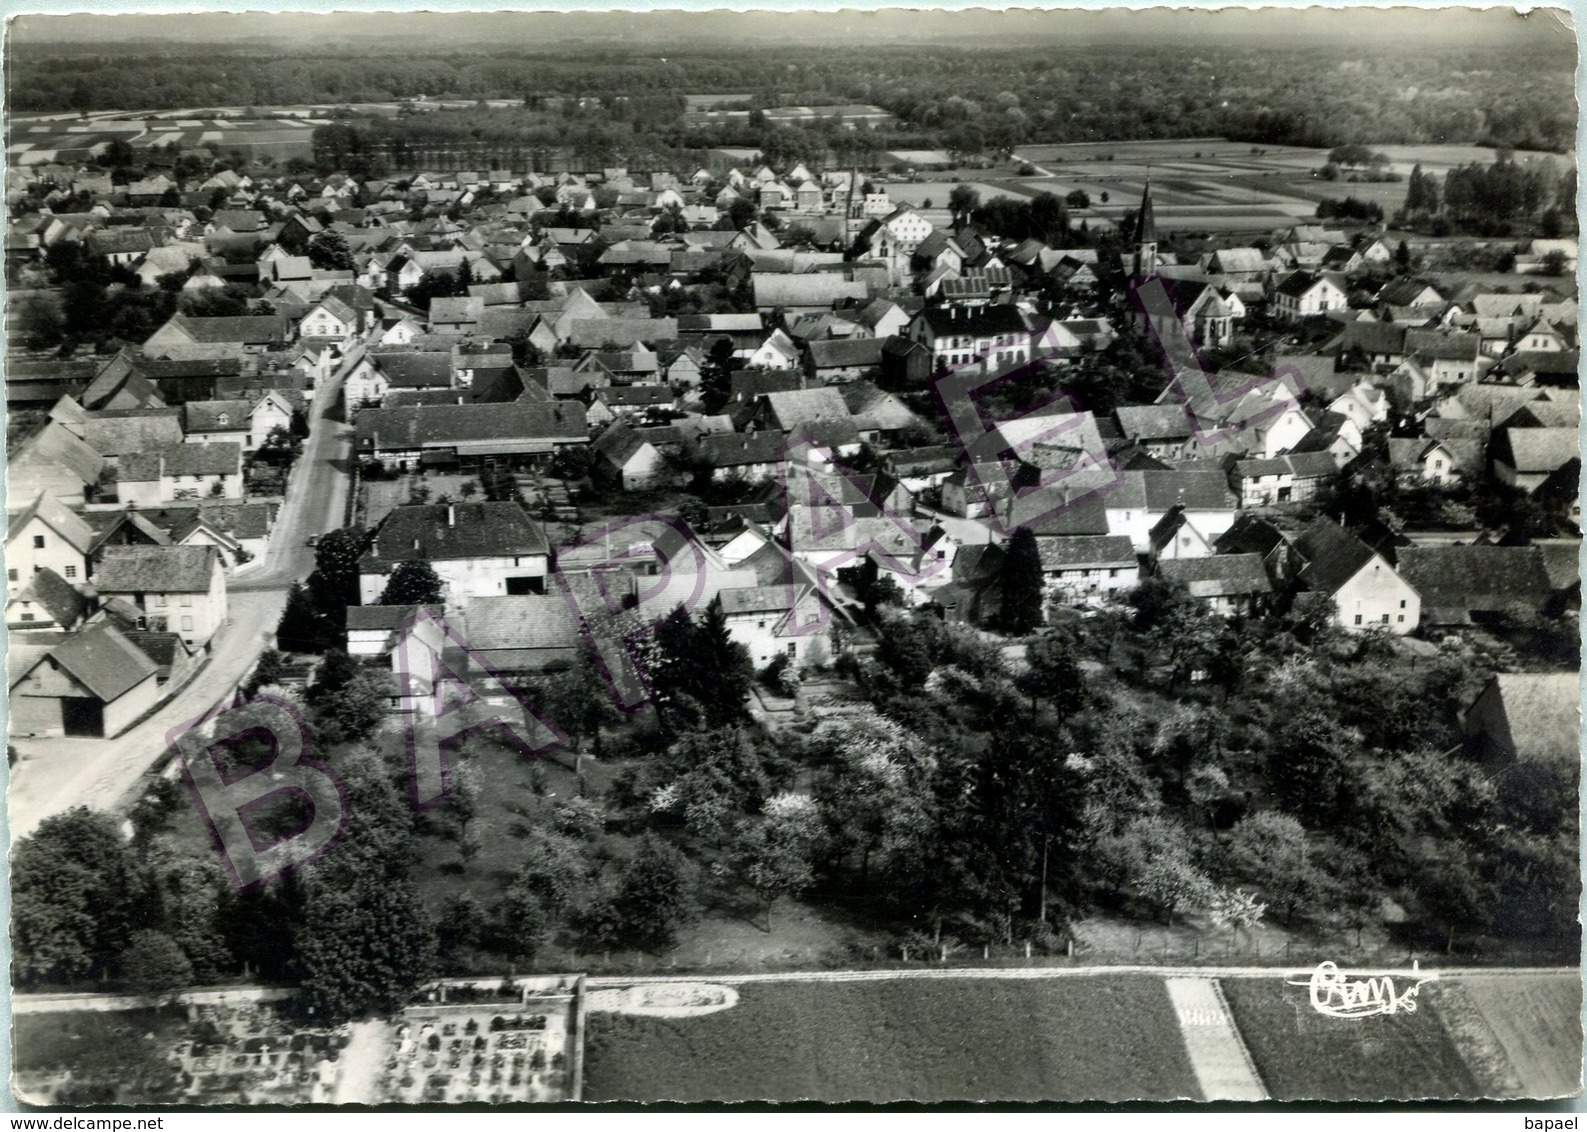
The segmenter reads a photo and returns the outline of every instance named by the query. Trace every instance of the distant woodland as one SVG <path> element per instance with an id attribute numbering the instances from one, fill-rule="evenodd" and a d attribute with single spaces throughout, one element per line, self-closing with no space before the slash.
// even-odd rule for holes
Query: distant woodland
<path id="1" fill-rule="evenodd" d="M 719 145 L 763 145 L 770 128 L 753 111 L 791 105 L 876 104 L 900 119 L 884 131 L 888 148 L 938 146 L 970 154 L 1029 143 L 1218 136 L 1241 142 L 1329 147 L 1350 144 L 1447 143 L 1567 151 L 1575 135 L 1574 60 L 1568 50 L 1432 49 L 1408 43 L 1346 51 L 1328 47 L 1261 48 L 888 46 L 857 41 L 848 47 L 747 46 L 545 54 L 527 53 L 372 54 L 329 47 L 322 54 L 207 45 L 134 52 L 112 45 L 33 46 L 7 60 L 12 111 L 137 111 L 210 106 L 267 106 L 438 98 L 522 98 L 527 108 L 560 110 L 656 148 L 695 149 Z M 741 93 L 752 114 L 727 124 L 688 124 L 683 94 Z"/>

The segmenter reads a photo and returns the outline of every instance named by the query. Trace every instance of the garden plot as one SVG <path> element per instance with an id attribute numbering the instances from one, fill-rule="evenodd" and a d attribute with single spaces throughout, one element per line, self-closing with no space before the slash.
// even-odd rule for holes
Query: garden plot
<path id="1" fill-rule="evenodd" d="M 552 1102 L 567 1099 L 571 1072 L 572 994 L 532 995 L 522 1003 L 466 1004 L 411 1007 L 392 1034 L 378 1093 L 383 1102 L 404 1104 Z"/>
<path id="2" fill-rule="evenodd" d="M 1113 1101 L 1197 1098 L 1201 1095 L 1163 981 L 1148 975 L 1028 981 L 953 979 L 743 984 L 737 1005 L 695 1018 L 663 1018 L 591 1013 L 586 1044 L 586 1100 L 750 1100 L 891 1101 L 1008 1100 Z"/>

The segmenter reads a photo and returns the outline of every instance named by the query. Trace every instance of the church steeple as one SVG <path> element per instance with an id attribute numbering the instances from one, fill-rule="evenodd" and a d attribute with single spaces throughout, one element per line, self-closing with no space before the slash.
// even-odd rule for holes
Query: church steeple
<path id="1" fill-rule="evenodd" d="M 1151 274 L 1157 266 L 1157 248 L 1158 238 L 1150 190 L 1150 172 L 1148 167 L 1141 203 L 1137 218 L 1136 248 L 1133 265 L 1133 277 L 1139 279 Z"/>

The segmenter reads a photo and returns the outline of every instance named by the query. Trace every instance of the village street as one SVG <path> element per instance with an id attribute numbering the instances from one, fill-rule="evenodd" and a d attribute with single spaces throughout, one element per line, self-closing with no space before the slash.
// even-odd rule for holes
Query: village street
<path id="1" fill-rule="evenodd" d="M 309 535 L 341 527 L 349 484 L 350 427 L 326 414 L 338 400 L 339 386 L 334 378 L 318 391 L 311 412 L 312 425 L 280 511 L 265 562 L 239 574 L 228 586 L 228 620 L 211 640 L 208 662 L 193 680 L 145 720 L 113 739 L 63 738 L 11 740 L 22 758 L 10 771 L 8 790 L 8 823 L 12 840 L 28 835 L 46 817 L 83 804 L 95 809 L 113 809 L 166 748 L 166 732 L 201 716 L 235 688 L 264 649 L 271 647 L 290 585 L 313 570 L 314 551 L 306 545 Z"/>

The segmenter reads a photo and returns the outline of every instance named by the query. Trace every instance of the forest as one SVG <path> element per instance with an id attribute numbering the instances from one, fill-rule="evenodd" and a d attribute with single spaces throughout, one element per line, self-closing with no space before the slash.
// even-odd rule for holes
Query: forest
<path id="1" fill-rule="evenodd" d="M 8 93 L 13 111 L 138 111 L 205 106 L 257 107 L 428 98 L 521 98 L 532 107 L 599 105 L 610 119 L 637 127 L 648 144 L 687 148 L 760 143 L 758 120 L 685 129 L 683 94 L 747 92 L 751 109 L 858 102 L 879 105 L 901 119 L 888 138 L 890 147 L 939 145 L 971 153 L 1028 143 L 1213 136 L 1254 143 L 1324 147 L 1368 143 L 1506 144 L 1519 149 L 1568 150 L 1575 136 L 1572 53 L 1381 48 L 1200 48 L 1167 46 L 1019 48 L 948 45 L 823 47 L 750 45 L 665 51 L 609 49 L 594 57 L 558 52 L 379 54 L 328 46 L 323 53 L 266 54 L 259 47 L 183 46 L 134 55 L 119 47 L 31 48 L 11 53 Z"/>

